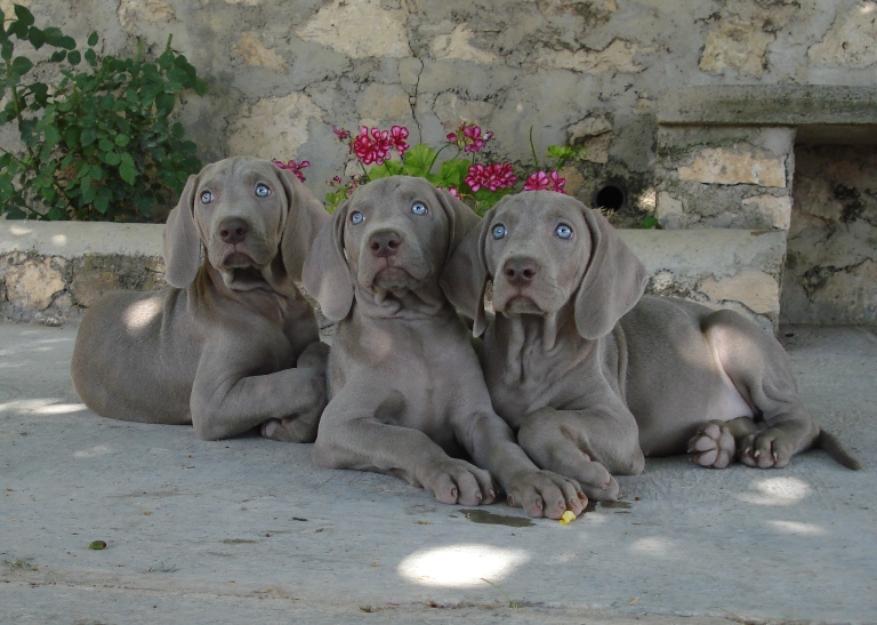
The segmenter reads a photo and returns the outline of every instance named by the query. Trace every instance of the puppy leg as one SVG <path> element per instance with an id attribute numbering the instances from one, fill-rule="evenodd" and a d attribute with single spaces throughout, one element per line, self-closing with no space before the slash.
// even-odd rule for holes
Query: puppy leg
<path id="1" fill-rule="evenodd" d="M 217 440 L 244 433 L 272 419 L 279 420 L 292 415 L 319 414 L 326 402 L 325 376 L 323 371 L 301 368 L 292 368 L 261 375 L 250 375 L 249 372 L 256 368 L 259 361 L 259 354 L 237 352 L 240 360 L 229 363 L 227 354 L 236 352 L 221 344 L 207 346 L 202 353 L 194 381 L 190 402 L 192 423 L 197 435 L 204 440 Z"/>
<path id="2" fill-rule="evenodd" d="M 422 431 L 377 420 L 376 415 L 392 418 L 394 422 L 414 422 L 397 413 L 405 408 L 405 400 L 397 393 L 386 394 L 377 401 L 373 398 L 382 394 L 372 383 L 358 387 L 348 385 L 330 401 L 322 417 L 313 453 L 314 462 L 321 467 L 372 471 L 394 475 L 431 492 L 438 501 L 449 504 L 477 505 L 490 503 L 497 497 L 491 474 L 467 462 L 451 457 Z"/>
<path id="3" fill-rule="evenodd" d="M 758 428 L 743 432 L 735 438 L 738 459 L 749 466 L 763 468 L 782 467 L 787 465 L 793 455 L 812 446 L 820 431 L 815 421 L 800 401 L 787 354 L 775 339 L 741 316 L 730 311 L 717 311 L 706 318 L 702 325 L 704 333 L 718 358 L 719 363 L 743 397 L 763 420 Z"/>
<path id="4" fill-rule="evenodd" d="M 544 408 L 528 415 L 518 432 L 518 441 L 530 457 L 541 467 L 567 476 L 577 480 L 589 498 L 601 500 L 613 500 L 618 498 L 619 487 L 612 474 L 640 474 L 644 467 L 644 456 L 639 445 L 637 425 L 632 414 L 620 404 L 611 412 L 605 409 L 597 408 L 582 410 L 559 410 Z"/>
<path id="5" fill-rule="evenodd" d="M 261 433 L 263 437 L 286 442 L 309 443 L 315 441 L 320 418 L 324 405 L 316 404 L 298 413 L 281 419 L 271 419 L 263 423 L 261 427 Z M 314 376 L 325 376 L 329 350 L 329 346 L 318 341 L 311 344 L 302 352 L 297 361 L 297 368 L 314 372 Z"/>

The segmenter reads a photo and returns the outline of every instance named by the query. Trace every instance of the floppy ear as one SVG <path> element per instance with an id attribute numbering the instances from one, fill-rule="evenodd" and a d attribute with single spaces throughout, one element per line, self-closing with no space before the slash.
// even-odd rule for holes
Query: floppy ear
<path id="1" fill-rule="evenodd" d="M 175 288 L 187 288 L 194 280 L 198 271 L 201 252 L 201 242 L 194 219 L 194 195 L 198 180 L 198 175 L 190 175 L 175 208 L 169 213 L 163 233 L 163 253 L 166 269 L 166 281 Z"/>
<path id="2" fill-rule="evenodd" d="M 460 315 L 473 320 L 473 336 L 480 336 L 486 329 L 486 314 L 484 308 L 484 298 L 489 278 L 484 253 L 485 240 L 487 229 L 493 214 L 491 209 L 479 223 L 476 216 L 475 220 L 470 220 L 466 231 L 458 234 L 457 241 L 453 247 L 449 247 L 448 258 L 440 278 L 440 285 L 445 295 Z M 467 206 L 449 194 L 440 192 L 456 202 L 463 205 L 471 214 L 476 215 Z"/>
<path id="3" fill-rule="evenodd" d="M 618 320 L 632 308 L 642 296 L 648 280 L 648 274 L 644 266 L 626 245 L 609 223 L 599 212 L 584 207 L 582 211 L 591 235 L 591 256 L 574 300 L 574 314 L 577 331 L 583 338 L 596 339 L 611 332 Z"/>
<path id="4" fill-rule="evenodd" d="M 354 296 L 354 286 L 343 248 L 343 239 L 349 200 L 337 208 L 331 219 L 323 225 L 316 237 L 304 263 L 303 272 L 304 289 L 317 300 L 324 315 L 332 321 L 337 322 L 347 317 L 353 304 Z"/>
<path id="5" fill-rule="evenodd" d="M 331 220 L 320 201 L 296 178 L 293 172 L 274 167 L 276 174 L 285 192 L 288 205 L 288 210 L 280 241 L 281 258 L 287 275 L 295 282 L 301 282 L 303 267 L 306 258 L 321 228 Z"/>

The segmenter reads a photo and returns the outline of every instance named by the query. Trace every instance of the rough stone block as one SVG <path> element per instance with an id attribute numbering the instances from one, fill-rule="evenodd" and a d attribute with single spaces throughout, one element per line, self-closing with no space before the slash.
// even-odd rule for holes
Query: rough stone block
<path id="1" fill-rule="evenodd" d="M 356 2 L 349 2 L 345 0 L 334 0 L 322 8 L 307 22 L 296 30 L 296 34 L 304 40 L 320 43 L 354 58 L 382 57 L 403 58 L 411 55 L 405 24 L 407 12 L 403 10 L 384 8 L 379 0 L 360 0 Z"/>
<path id="2" fill-rule="evenodd" d="M 762 186 L 784 188 L 786 184 L 785 162 L 783 158 L 759 153 L 743 143 L 729 148 L 705 148 L 695 153 L 690 164 L 678 168 L 679 180 L 712 184 L 734 185 L 739 184 L 752 184 Z"/>
<path id="3" fill-rule="evenodd" d="M 4 273 L 6 288 L 6 296 L 9 302 L 19 308 L 36 311 L 43 311 L 51 305 L 55 297 L 65 289 L 64 271 L 67 263 L 64 259 L 48 257 L 32 257 L 23 259 L 9 256 L 7 260 L 7 266 Z"/>

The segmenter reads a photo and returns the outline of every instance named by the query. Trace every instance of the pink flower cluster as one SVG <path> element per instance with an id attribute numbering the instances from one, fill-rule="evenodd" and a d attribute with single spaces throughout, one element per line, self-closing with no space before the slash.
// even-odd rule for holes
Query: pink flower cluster
<path id="1" fill-rule="evenodd" d="M 298 161 L 294 160 L 290 160 L 285 163 L 281 160 L 273 159 L 272 163 L 279 169 L 291 171 L 300 181 L 304 182 L 305 180 L 302 170 L 310 166 L 310 162 L 306 160 Z"/>
<path id="2" fill-rule="evenodd" d="M 362 185 L 362 181 L 360 177 L 354 176 L 350 176 L 348 181 L 346 182 L 340 176 L 336 175 L 329 182 L 330 186 L 344 188 L 346 196 L 350 197 L 357 188 Z"/>
<path id="3" fill-rule="evenodd" d="M 481 151 L 489 140 L 493 138 L 493 133 L 489 131 L 483 131 L 480 126 L 463 122 L 455 132 L 447 134 L 446 138 L 449 143 L 454 144 L 465 152 L 470 153 L 477 153 Z"/>
<path id="4" fill-rule="evenodd" d="M 488 165 L 474 164 L 469 167 L 465 181 L 472 191 L 475 192 L 482 188 L 486 188 L 492 191 L 514 187 L 517 180 L 510 163 L 493 163 Z"/>
<path id="5" fill-rule="evenodd" d="M 542 171 L 540 170 L 530 175 L 526 180 L 523 187 L 523 191 L 528 191 L 549 190 L 561 193 L 565 193 L 564 189 L 566 180 L 560 176 L 556 170 L 549 172 Z"/>
<path id="6" fill-rule="evenodd" d="M 393 125 L 390 130 L 382 130 L 376 127 L 370 128 L 362 126 L 359 133 L 350 144 L 352 151 L 363 164 L 368 165 L 373 164 L 380 165 L 390 158 L 390 153 L 393 149 L 402 157 L 410 146 L 406 141 L 409 135 L 409 130 L 405 126 Z M 342 129 L 334 128 L 333 130 L 338 138 L 343 141 L 350 137 L 350 133 Z"/>

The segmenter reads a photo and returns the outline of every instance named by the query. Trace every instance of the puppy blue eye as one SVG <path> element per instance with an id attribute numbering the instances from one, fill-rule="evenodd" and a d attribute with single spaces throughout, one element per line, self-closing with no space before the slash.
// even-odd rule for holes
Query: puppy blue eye
<path id="1" fill-rule="evenodd" d="M 505 225 L 501 224 L 496 224 L 492 229 L 492 235 L 495 240 L 503 239 L 507 234 L 507 229 Z"/>
<path id="2" fill-rule="evenodd" d="M 271 195 L 271 189 L 266 184 L 262 183 L 258 183 L 255 187 L 255 195 L 260 198 L 265 198 Z"/>
<path id="3" fill-rule="evenodd" d="M 350 220 L 353 225 L 359 225 L 365 220 L 365 216 L 359 211 L 353 211 L 350 216 Z"/>
<path id="4" fill-rule="evenodd" d="M 428 214 L 428 208 L 423 202 L 417 201 L 411 205 L 411 212 L 416 215 L 422 216 Z"/>
<path id="5" fill-rule="evenodd" d="M 555 229 L 555 235 L 559 238 L 566 240 L 571 239 L 573 235 L 573 231 L 571 227 L 564 223 L 559 223 Z"/>
<path id="6" fill-rule="evenodd" d="M 209 204 L 213 202 L 214 197 L 211 191 L 205 189 L 200 195 L 200 200 L 202 204 Z"/>

